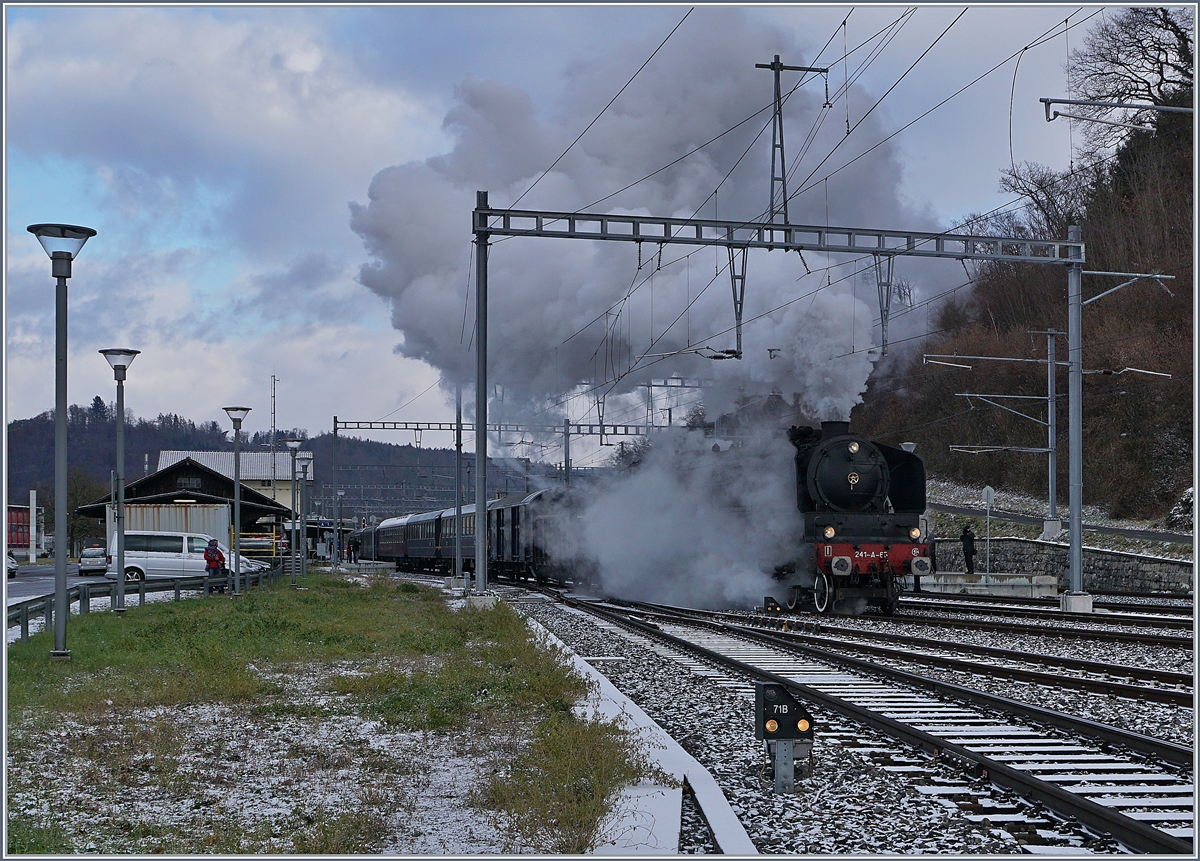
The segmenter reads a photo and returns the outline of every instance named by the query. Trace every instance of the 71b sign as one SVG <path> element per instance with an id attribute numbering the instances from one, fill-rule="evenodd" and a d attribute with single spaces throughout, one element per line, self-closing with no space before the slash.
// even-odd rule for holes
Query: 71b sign
<path id="1" fill-rule="evenodd" d="M 811 715 L 798 700 L 793 697 L 783 685 L 770 682 L 756 682 L 755 738 L 771 741 L 781 739 L 800 739 L 811 740 L 813 736 L 813 720 Z"/>

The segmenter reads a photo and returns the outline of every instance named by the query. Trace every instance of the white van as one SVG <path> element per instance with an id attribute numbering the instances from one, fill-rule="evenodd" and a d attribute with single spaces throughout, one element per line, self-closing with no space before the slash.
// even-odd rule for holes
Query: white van
<path id="1" fill-rule="evenodd" d="M 205 572 L 204 552 L 212 536 L 198 533 L 141 531 L 143 530 L 125 532 L 125 573 L 127 582 L 137 582 L 146 578 L 203 576 Z M 109 565 L 105 577 L 116 579 L 116 534 L 112 533 L 108 543 Z M 263 563 L 242 556 L 240 569 L 243 573 L 261 570 L 266 567 Z M 233 554 L 222 544 L 218 542 L 228 568 L 232 569 Z"/>

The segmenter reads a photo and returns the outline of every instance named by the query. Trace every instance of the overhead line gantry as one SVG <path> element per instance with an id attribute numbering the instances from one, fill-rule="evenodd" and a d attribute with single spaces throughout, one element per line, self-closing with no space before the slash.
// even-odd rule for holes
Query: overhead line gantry
<path id="1" fill-rule="evenodd" d="M 537 210 L 499 209 L 489 206 L 487 190 L 478 192 L 471 220 L 476 248 L 476 460 L 486 463 L 487 403 L 487 290 L 489 245 L 492 237 L 546 237 L 608 241 L 724 247 L 734 252 L 752 249 L 868 254 L 890 271 L 892 259 L 896 256 L 998 261 L 1063 266 L 1069 273 L 1068 295 L 1072 304 L 1072 361 L 1078 361 L 1077 316 L 1080 276 L 1086 250 L 1077 229 L 1065 240 L 1043 240 L 1026 237 L 1007 237 L 787 223 Z M 486 589 L 486 548 L 476 547 L 477 586 Z M 481 511 L 486 503 L 486 488 L 481 470 L 476 477 L 476 504 Z M 735 326 L 739 344 L 741 336 L 741 306 L 734 281 Z M 885 334 L 889 291 L 881 291 L 881 320 Z"/>

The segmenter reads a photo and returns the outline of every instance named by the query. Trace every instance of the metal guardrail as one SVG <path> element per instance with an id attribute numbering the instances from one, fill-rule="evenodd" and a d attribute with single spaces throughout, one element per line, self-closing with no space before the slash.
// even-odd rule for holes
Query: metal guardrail
<path id="1" fill-rule="evenodd" d="M 202 592 L 205 598 L 218 588 L 232 588 L 232 571 L 225 578 L 203 576 L 142 579 L 136 583 L 126 582 L 126 599 L 136 594 L 138 598 L 137 606 L 145 605 L 147 593 L 174 592 L 174 600 L 180 600 L 183 592 Z M 22 601 L 8 606 L 6 629 L 20 625 L 20 642 L 28 641 L 30 619 L 40 616 L 44 619 L 44 631 L 53 628 L 54 598 L 52 594 Z M 107 597 L 111 602 L 116 597 L 116 581 L 104 581 L 78 584 L 67 589 L 67 605 L 79 604 L 79 614 L 91 612 L 90 602 L 95 598 Z M 243 572 L 247 590 L 253 586 L 262 589 L 277 582 L 284 575 L 284 563 L 277 561 L 269 570 L 257 572 Z"/>

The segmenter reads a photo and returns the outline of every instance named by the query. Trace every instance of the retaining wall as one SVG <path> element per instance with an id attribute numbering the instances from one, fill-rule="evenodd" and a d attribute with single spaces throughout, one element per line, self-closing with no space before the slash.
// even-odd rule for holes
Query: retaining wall
<path id="1" fill-rule="evenodd" d="M 1194 589 L 1194 567 L 1192 562 L 1157 558 L 1116 551 L 1085 548 L 1082 553 L 1084 591 L 1108 591 L 1138 593 L 1163 592 L 1182 594 Z M 1020 538 L 992 538 L 991 543 L 991 571 L 998 572 L 1055 576 L 1061 592 L 1069 589 L 1069 547 L 1061 544 Z M 937 566 L 940 571 L 964 571 L 964 565 L 960 542 L 955 539 L 939 539 L 936 544 Z M 986 541 L 977 535 L 975 565 L 977 573 L 985 570 Z"/>

